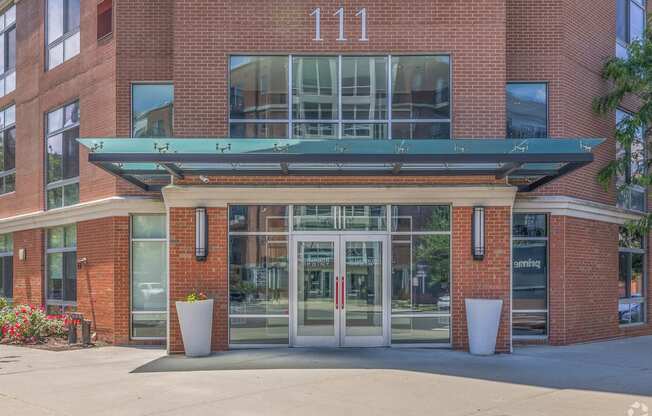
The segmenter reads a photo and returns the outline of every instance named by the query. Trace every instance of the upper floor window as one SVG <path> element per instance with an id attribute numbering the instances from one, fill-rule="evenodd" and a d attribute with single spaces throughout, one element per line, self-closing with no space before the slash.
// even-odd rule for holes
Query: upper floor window
<path id="1" fill-rule="evenodd" d="M 450 139 L 450 58 L 444 55 L 417 56 L 232 56 L 230 62 L 230 136 L 245 138 L 338 138 L 385 139 Z"/>
<path id="2" fill-rule="evenodd" d="M 112 11 L 113 1 L 111 0 L 102 0 L 97 6 L 97 39 L 99 40 L 112 34 L 113 28 L 113 15 Z"/>
<path id="3" fill-rule="evenodd" d="M 535 83 L 515 82 L 513 83 L 508 83 L 506 89 L 507 113 L 506 117 L 507 121 L 507 138 L 544 138 L 548 136 L 548 95 L 546 83 Z"/>
<path id="4" fill-rule="evenodd" d="M 171 137 L 173 134 L 173 112 L 174 88 L 172 84 L 134 84 L 132 87 L 132 137 Z"/>
<path id="5" fill-rule="evenodd" d="M 16 75 L 15 77 L 16 61 L 16 10 L 14 5 L 4 11 L 0 16 L 0 97 L 15 91 Z"/>
<path id="6" fill-rule="evenodd" d="M 628 44 L 642 38 L 644 33 L 646 22 L 646 14 L 645 10 L 646 4 L 646 0 L 617 0 L 617 23 L 616 56 L 623 58 L 627 58 L 627 48 Z"/>
<path id="7" fill-rule="evenodd" d="M 632 142 L 630 148 L 626 149 L 617 141 L 617 155 L 618 159 L 624 159 L 628 161 L 628 168 L 616 177 L 616 183 L 618 195 L 617 202 L 619 207 L 640 211 L 644 211 L 646 206 L 646 191 L 645 186 L 638 184 L 637 180 L 645 175 L 647 155 L 643 129 L 638 129 L 636 136 Z M 622 122 L 631 116 L 626 112 L 620 109 L 616 111 L 616 123 L 619 127 Z"/>
<path id="8" fill-rule="evenodd" d="M 3 194 L 15 191 L 16 164 L 15 166 L 16 146 L 15 108 L 13 105 L 1 111 L 0 112 L 0 194 Z"/>
<path id="9" fill-rule="evenodd" d="M 75 102 L 49 112 L 47 116 L 46 150 L 47 154 L 46 165 L 47 176 L 46 181 L 46 209 L 52 209 L 75 204 L 79 202 L 79 146 L 77 140 L 79 136 L 79 103 Z"/>
<path id="10" fill-rule="evenodd" d="M 13 297 L 13 241 L 12 234 L 0 234 L 0 297 L 10 299 Z"/>
<path id="11" fill-rule="evenodd" d="M 641 235 L 637 233 L 633 233 L 624 227 L 621 226 L 619 236 L 619 275 L 618 279 L 619 301 L 619 322 L 622 324 L 629 324 L 645 322 L 645 309 L 646 304 L 645 299 L 646 286 L 645 255 L 646 249 L 645 238 Z"/>
<path id="12" fill-rule="evenodd" d="M 47 34 L 47 68 L 51 69 L 79 54 L 80 50 L 80 0 L 47 0 L 47 20 L 46 24 Z"/>

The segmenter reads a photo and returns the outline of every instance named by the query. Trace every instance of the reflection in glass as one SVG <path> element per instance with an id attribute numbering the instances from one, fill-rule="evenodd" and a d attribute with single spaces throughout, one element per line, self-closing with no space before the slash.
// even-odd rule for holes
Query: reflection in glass
<path id="1" fill-rule="evenodd" d="M 404 313 L 439 312 L 449 313 L 450 309 L 450 235 L 414 235 L 412 236 L 394 236 L 392 244 L 392 314 Z"/>
<path id="2" fill-rule="evenodd" d="M 345 312 L 346 316 L 345 336 L 382 336 L 383 306 L 382 294 L 383 290 L 382 279 L 383 259 L 381 242 L 361 242 L 347 241 L 345 262 L 346 290 Z"/>
<path id="3" fill-rule="evenodd" d="M 132 218 L 132 237 L 136 239 L 166 239 L 166 215 L 134 215 Z"/>
<path id="4" fill-rule="evenodd" d="M 392 138 L 396 140 L 403 139 L 403 140 L 438 139 L 451 139 L 450 128 L 450 123 L 446 122 L 433 123 L 421 122 L 416 123 L 394 122 L 392 125 Z"/>
<path id="5" fill-rule="evenodd" d="M 334 262 L 334 242 L 306 242 L 300 241 L 297 245 L 298 249 L 297 264 L 297 309 L 298 313 L 297 320 L 297 335 L 302 336 L 335 336 L 334 317 L 334 279 L 335 275 Z"/>
<path id="6" fill-rule="evenodd" d="M 394 205 L 392 208 L 392 232 L 411 232 L 442 231 L 450 231 L 450 206 L 428 206 Z"/>
<path id="7" fill-rule="evenodd" d="M 62 147 L 62 141 L 63 137 L 62 134 L 58 134 L 47 139 L 47 151 L 48 155 L 47 172 L 47 182 L 49 183 L 63 179 L 62 178 L 63 152 Z"/>
<path id="8" fill-rule="evenodd" d="M 173 120 L 174 88 L 172 84 L 134 84 L 132 87 L 132 137 L 171 137 L 173 134 Z"/>
<path id="9" fill-rule="evenodd" d="M 64 0 L 47 0 L 47 25 L 48 33 L 47 40 L 49 44 L 56 40 L 64 34 L 64 15 L 63 8 Z"/>
<path id="10" fill-rule="evenodd" d="M 282 139 L 288 137 L 288 123 L 244 123 L 238 122 L 236 123 L 230 123 L 230 137 L 235 138 L 275 138 Z"/>
<path id="11" fill-rule="evenodd" d="M 135 338 L 165 338 L 167 330 L 167 317 L 166 313 L 140 314 L 132 314 L 132 329 L 131 336 Z"/>
<path id="12" fill-rule="evenodd" d="M 230 320 L 230 338 L 229 340 L 231 344 L 289 344 L 289 326 L 287 317 L 252 318 L 248 317 L 232 317 Z"/>
<path id="13" fill-rule="evenodd" d="M 512 330 L 514 336 L 543 336 L 547 335 L 547 312 L 514 312 L 512 318 Z"/>
<path id="14" fill-rule="evenodd" d="M 382 120 L 387 118 L 388 95 L 387 90 L 387 57 L 360 57 L 344 56 L 342 60 L 342 90 L 341 94 L 342 116 L 343 120 Z"/>
<path id="15" fill-rule="evenodd" d="M 234 205 L 229 207 L 229 231 L 234 232 L 284 232 L 288 231 L 288 206 L 284 205 L 254 205 L 250 206 L 240 205 Z"/>
<path id="16" fill-rule="evenodd" d="M 542 138 L 547 137 L 547 85 L 544 83 L 511 83 L 506 86 L 507 100 L 507 138 Z"/>
<path id="17" fill-rule="evenodd" d="M 513 237 L 526 237 L 530 238 L 537 237 L 547 237 L 547 216 L 544 214 L 513 214 Z"/>
<path id="18" fill-rule="evenodd" d="M 513 310 L 547 310 L 547 241 L 543 240 L 527 241 L 529 240 L 513 240 Z"/>
<path id="19" fill-rule="evenodd" d="M 392 117 L 396 119 L 450 119 L 450 65 L 448 56 L 393 56 L 392 61 Z"/>
<path id="20" fill-rule="evenodd" d="M 293 123 L 293 138 L 300 139 L 312 138 L 329 139 L 333 139 L 338 138 L 338 125 L 335 123 Z"/>
<path id="21" fill-rule="evenodd" d="M 165 242 L 152 241 L 134 241 L 132 244 L 132 311 L 165 311 L 167 306 L 166 259 L 166 246 Z"/>
<path id="22" fill-rule="evenodd" d="M 450 343 L 450 316 L 420 317 L 392 316 L 392 343 L 441 343 L 445 344 Z"/>
<path id="23" fill-rule="evenodd" d="M 288 56 L 232 56 L 230 62 L 230 119 L 288 119 Z M 248 137 L 239 135 L 234 137 Z"/>
<path id="24" fill-rule="evenodd" d="M 230 314 L 277 314 L 284 315 L 288 314 L 288 278 L 289 274 L 288 263 L 288 245 L 286 236 L 230 236 L 230 243 L 229 275 L 230 281 Z"/>
<path id="25" fill-rule="evenodd" d="M 47 300 L 63 300 L 63 253 L 51 253 L 47 255 Z"/>
<path id="26" fill-rule="evenodd" d="M 387 229 L 386 220 L 386 205 L 350 205 L 342 207 L 343 225 L 343 229 L 349 231 L 384 231 Z"/>
<path id="27" fill-rule="evenodd" d="M 293 217 L 293 227 L 295 231 L 322 231 L 335 230 L 336 224 L 335 218 L 336 212 L 336 207 L 328 205 L 299 205 L 294 206 Z"/>
<path id="28" fill-rule="evenodd" d="M 348 139 L 388 139 L 388 128 L 387 123 L 342 123 L 342 137 Z"/>
<path id="29" fill-rule="evenodd" d="M 293 118 L 297 120 L 334 120 L 338 118 L 338 110 L 337 57 L 302 57 L 293 57 L 292 106 Z"/>

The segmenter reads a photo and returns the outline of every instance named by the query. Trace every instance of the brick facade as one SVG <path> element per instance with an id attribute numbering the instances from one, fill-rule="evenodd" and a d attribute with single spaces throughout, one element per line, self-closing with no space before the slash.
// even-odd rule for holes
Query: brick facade
<path id="1" fill-rule="evenodd" d="M 162 81 L 174 83 L 174 135 L 180 137 L 228 137 L 228 60 L 230 54 L 405 54 L 438 53 L 451 55 L 452 137 L 459 138 L 505 137 L 505 83 L 511 81 L 539 81 L 548 83 L 550 137 L 603 137 L 609 140 L 595 152 L 596 162 L 534 192 L 539 196 L 569 196 L 613 206 L 616 198 L 613 185 L 607 192 L 595 182 L 596 173 L 615 155 L 614 116 L 596 116 L 590 102 L 608 88 L 599 74 L 603 63 L 614 53 L 616 12 L 614 1 L 579 2 L 575 1 L 479 0 L 472 2 L 437 0 L 340 1 L 336 6 L 315 0 L 241 1 L 181 0 L 113 0 L 114 30 L 112 36 L 96 41 L 96 2 L 81 1 L 81 53 L 50 72 L 45 70 L 44 0 L 17 1 L 17 91 L 0 98 L 0 109 L 15 102 L 17 131 L 16 164 L 16 192 L 0 196 L 0 220 L 44 210 L 45 113 L 57 106 L 80 99 L 81 137 L 129 137 L 131 133 L 131 84 Z M 549 342 L 554 345 L 631 335 L 652 334 L 648 305 L 648 324 L 624 329 L 617 324 L 617 224 L 554 215 L 550 217 Z M 129 343 L 130 273 L 129 217 L 110 214 L 93 220 L 72 216 L 59 222 L 78 222 L 78 259 L 88 259 L 78 271 L 78 309 L 93 320 L 98 336 L 115 343 Z M 467 348 L 464 297 L 496 297 L 504 300 L 498 343 L 499 351 L 510 350 L 510 206 L 487 209 L 487 256 L 483 262 L 472 261 L 470 250 L 470 208 L 453 208 L 453 238 L 452 347 Z M 215 297 L 213 349 L 227 349 L 228 300 L 227 217 L 225 208 L 209 208 L 211 254 L 205 263 L 194 258 L 194 210 L 174 207 L 169 210 L 170 302 L 169 351 L 183 351 L 174 303 L 194 289 L 206 290 Z M 493 177 L 370 177 L 213 176 L 207 179 L 211 185 L 441 185 L 506 183 Z M 14 301 L 43 304 L 45 229 L 28 226 L 14 232 Z M 80 154 L 80 202 L 85 203 L 116 196 L 142 196 L 146 193 L 88 163 L 85 149 Z M 368 8 L 368 42 L 358 41 L 356 10 Z M 347 42 L 337 41 L 337 17 L 332 15 L 339 6 L 345 8 Z M 313 42 L 314 20 L 308 13 L 319 6 L 322 10 L 322 42 Z M 196 178 L 185 178 L 176 184 L 204 184 Z M 628 99 L 624 108 L 635 109 L 638 103 Z M 26 260 L 18 261 L 18 249 L 25 249 Z"/>

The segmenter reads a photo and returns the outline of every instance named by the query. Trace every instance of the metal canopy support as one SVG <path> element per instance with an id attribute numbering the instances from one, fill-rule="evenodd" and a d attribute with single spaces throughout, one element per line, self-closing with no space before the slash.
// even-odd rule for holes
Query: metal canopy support
<path id="1" fill-rule="evenodd" d="M 137 179 L 133 176 L 123 171 L 115 165 L 107 163 L 99 163 L 97 165 L 115 176 L 123 179 L 146 191 L 154 190 L 149 185 Z"/>
<path id="2" fill-rule="evenodd" d="M 521 168 L 524 164 L 525 163 L 519 162 L 510 162 L 512 163 L 507 163 L 499 170 L 495 176 L 496 179 L 502 179 L 508 176 L 512 173 Z"/>
<path id="3" fill-rule="evenodd" d="M 171 163 L 164 163 L 160 165 L 174 177 L 177 179 L 184 179 L 184 175 L 181 169 L 178 168 L 175 164 Z"/>

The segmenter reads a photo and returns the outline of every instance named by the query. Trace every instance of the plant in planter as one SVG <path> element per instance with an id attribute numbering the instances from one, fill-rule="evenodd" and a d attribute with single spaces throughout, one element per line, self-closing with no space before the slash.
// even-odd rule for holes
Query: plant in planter
<path id="1" fill-rule="evenodd" d="M 7 306 L 0 311 L 0 338 L 7 342 L 15 344 L 35 344 L 40 343 L 50 337 L 61 337 L 66 333 L 64 321 L 60 317 L 52 316 L 47 316 L 43 310 L 34 307 L 30 305 L 18 305 L 13 308 Z"/>
<path id="2" fill-rule="evenodd" d="M 192 292 L 186 296 L 185 301 L 176 301 L 176 308 L 183 340 L 185 355 L 189 357 L 200 357 L 210 355 L 211 351 L 212 322 L 213 314 L 213 299 L 208 299 L 204 293 L 200 292 Z"/>

